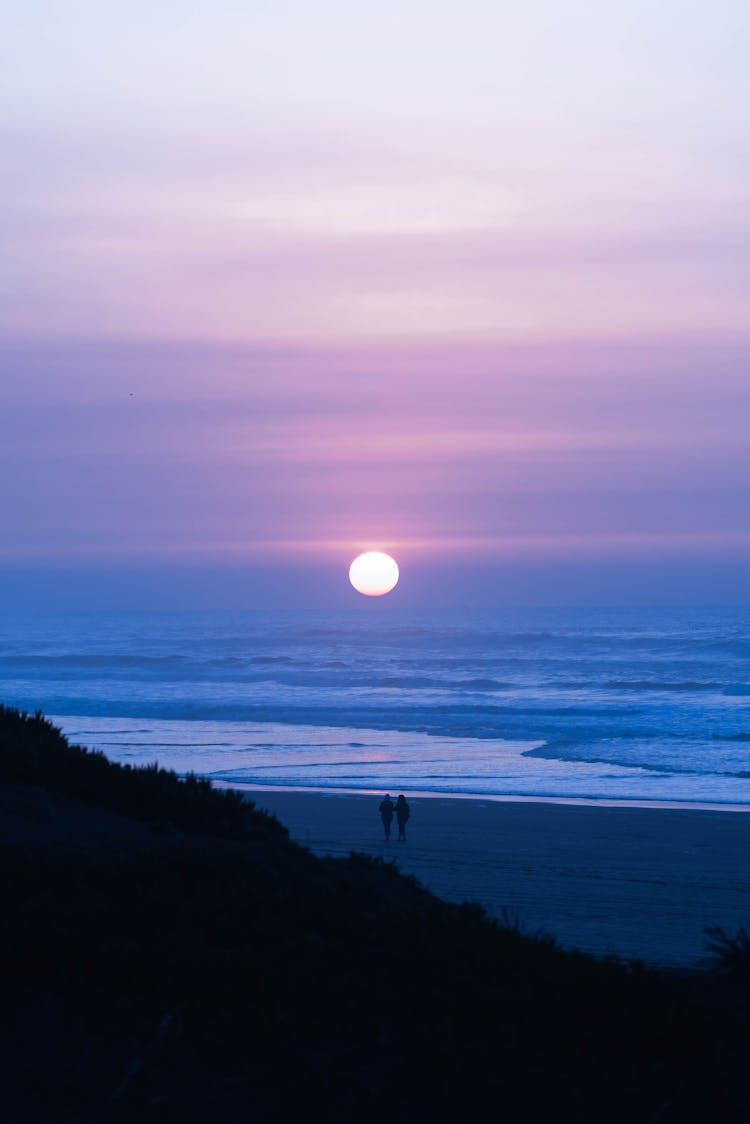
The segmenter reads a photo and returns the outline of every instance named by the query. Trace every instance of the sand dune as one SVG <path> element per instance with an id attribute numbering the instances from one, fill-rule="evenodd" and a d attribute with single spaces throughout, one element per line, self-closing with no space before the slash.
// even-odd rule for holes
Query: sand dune
<path id="1" fill-rule="evenodd" d="M 750 925 L 750 818 L 747 814 L 712 811 L 577 806 L 539 803 L 492 803 L 475 800 L 409 797 L 412 809 L 407 844 L 385 843 L 377 812 L 378 797 L 264 791 L 251 794 L 258 805 L 277 814 L 296 839 L 323 855 L 342 855 L 354 850 L 396 859 L 402 872 L 416 875 L 426 887 L 449 901 L 479 900 L 494 916 L 515 915 L 531 930 L 544 929 L 567 947 L 672 965 L 695 965 L 706 955 L 705 926 L 719 924 L 731 930 Z"/>

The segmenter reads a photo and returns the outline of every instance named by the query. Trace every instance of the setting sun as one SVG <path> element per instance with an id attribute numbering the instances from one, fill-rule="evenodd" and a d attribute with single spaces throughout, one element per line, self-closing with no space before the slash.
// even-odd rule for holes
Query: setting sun
<path id="1" fill-rule="evenodd" d="M 394 559 L 382 552 L 371 551 L 359 555 L 351 564 L 349 571 L 349 578 L 352 585 L 359 593 L 368 596 L 381 596 L 390 592 L 396 585 L 399 579 L 399 568 Z"/>

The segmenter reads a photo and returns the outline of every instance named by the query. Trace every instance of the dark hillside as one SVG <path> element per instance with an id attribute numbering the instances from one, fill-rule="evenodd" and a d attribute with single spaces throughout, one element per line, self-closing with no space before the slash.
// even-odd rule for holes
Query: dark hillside
<path id="1" fill-rule="evenodd" d="M 290 1120 L 294 1119 L 428 1121 L 511 1116 L 514 1121 L 737 1121 L 750 1118 L 746 1068 L 750 1035 L 741 1000 L 708 986 L 573 954 L 491 923 L 478 908 L 447 906 L 381 863 L 354 856 L 347 861 L 319 860 L 289 841 L 283 827 L 236 796 L 157 770 L 129 770 L 69 744 L 45 719 L 0 710 L 0 864 L 3 908 L 0 943 L 3 978 L 2 1104 L 8 1121 L 90 1122 Z"/>

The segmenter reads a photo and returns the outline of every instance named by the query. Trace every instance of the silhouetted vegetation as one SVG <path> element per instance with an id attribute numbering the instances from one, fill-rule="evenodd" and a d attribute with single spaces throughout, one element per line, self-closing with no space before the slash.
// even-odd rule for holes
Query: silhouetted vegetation
<path id="1" fill-rule="evenodd" d="M 750 980 L 750 937 L 744 928 L 739 929 L 733 937 L 720 926 L 706 928 L 705 932 L 708 939 L 708 948 L 715 957 L 721 969 L 732 973 L 742 978 Z"/>
<path id="2" fill-rule="evenodd" d="M 264 838 L 273 833 L 289 835 L 276 819 L 259 812 L 236 791 L 213 789 L 209 781 L 193 776 L 181 780 L 174 772 L 153 766 L 136 768 L 112 762 L 101 752 L 70 745 L 59 729 L 38 713 L 30 715 L 0 705 L 0 776 L 46 788 L 111 809 L 119 814 L 145 821 L 169 822 L 174 826 L 230 839 Z"/>
<path id="3" fill-rule="evenodd" d="M 36 814 L 35 794 L 43 785 L 46 815 L 80 800 L 81 830 L 77 843 L 58 848 L 5 845 L 0 851 L 3 920 L 0 929 L 3 1005 L 0 1101 L 6 1119 L 17 1122 L 215 1122 L 312 1120 L 418 1122 L 509 1117 L 520 1124 L 551 1121 L 740 1121 L 750 1112 L 745 1066 L 750 1039 L 742 1002 L 692 986 L 689 980 L 561 951 L 550 940 L 526 936 L 518 924 L 497 926 L 477 906 L 447 906 L 389 865 L 363 856 L 321 861 L 290 842 L 275 820 L 207 788 L 152 770 L 118 768 L 95 754 L 71 748 L 49 722 L 0 711 L 0 780 L 20 816 L 26 791 L 31 816 Z M 186 827 L 180 837 L 156 831 L 148 848 L 106 847 L 94 823 L 86 840 L 87 815 L 104 808 L 156 823 L 159 815 Z"/>

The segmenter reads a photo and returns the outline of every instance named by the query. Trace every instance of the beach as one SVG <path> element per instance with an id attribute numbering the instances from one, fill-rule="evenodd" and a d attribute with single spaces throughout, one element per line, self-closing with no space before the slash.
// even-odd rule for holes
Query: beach
<path id="1" fill-rule="evenodd" d="M 72 741 L 132 767 L 152 764 L 243 791 L 280 816 L 295 838 L 321 855 L 344 855 L 353 850 L 390 858 L 446 901 L 479 901 L 494 915 L 552 934 L 564 947 L 676 966 L 697 965 L 707 954 L 705 927 L 719 925 L 731 933 L 750 924 L 748 881 L 750 785 L 750 609 L 523 610 L 384 613 L 279 612 L 104 616 L 71 615 L 58 620 L 15 618 L 6 623 L 0 673 L 6 703 L 46 713 Z M 414 807 L 407 844 L 383 846 L 375 793 L 406 791 Z"/>
<path id="2" fill-rule="evenodd" d="M 318 855 L 340 856 L 356 851 L 396 861 L 401 872 L 416 876 L 425 887 L 448 902 L 479 901 L 494 917 L 516 919 L 530 932 L 544 930 L 566 948 L 677 967 L 697 967 L 707 954 L 705 927 L 719 924 L 733 934 L 740 926 L 750 926 L 750 818 L 743 812 L 665 808 L 603 807 L 535 802 L 495 801 L 409 796 L 411 811 L 406 843 L 396 843 L 395 822 L 390 843 L 384 841 L 376 796 L 262 790 L 249 794 L 257 806 L 276 814 L 295 840 L 310 847 Z"/>

